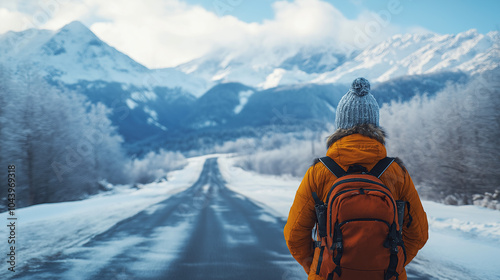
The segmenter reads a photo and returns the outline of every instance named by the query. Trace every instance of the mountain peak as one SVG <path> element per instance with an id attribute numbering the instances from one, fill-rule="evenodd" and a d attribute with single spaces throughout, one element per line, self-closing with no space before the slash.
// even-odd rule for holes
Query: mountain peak
<path id="1" fill-rule="evenodd" d="M 456 34 L 456 38 L 471 38 L 476 37 L 480 35 L 477 30 L 478 29 L 472 29 Z"/>
<path id="2" fill-rule="evenodd" d="M 477 29 L 473 28 L 466 31 L 460 33 L 468 34 L 472 34 L 477 35 L 478 33 Z"/>
<path id="3" fill-rule="evenodd" d="M 91 30 L 89 28 L 79 21 L 72 21 L 60 29 L 58 33 L 66 33 L 83 35 L 84 34 L 91 34 L 94 36 L 95 36 Z"/>
<path id="4" fill-rule="evenodd" d="M 491 31 L 486 34 L 486 35 L 494 40 L 498 42 L 498 39 L 500 35 L 500 32 L 498 31 Z"/>

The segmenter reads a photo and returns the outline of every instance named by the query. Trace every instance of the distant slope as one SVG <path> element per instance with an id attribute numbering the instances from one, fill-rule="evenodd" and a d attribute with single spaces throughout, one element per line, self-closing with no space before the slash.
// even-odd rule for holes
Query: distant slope
<path id="1" fill-rule="evenodd" d="M 234 119 L 230 124 L 234 126 L 236 125 L 255 126 L 267 125 L 286 126 L 307 126 L 307 122 L 333 122 L 335 110 L 337 104 L 348 89 L 346 85 L 325 85 L 308 84 L 304 85 L 283 86 L 257 92 L 252 95 L 244 109 Z"/>
<path id="2" fill-rule="evenodd" d="M 229 122 L 245 107 L 248 100 L 255 91 L 254 89 L 239 83 L 222 83 L 213 87 L 209 90 L 201 97 L 196 100 L 184 121 L 185 125 L 195 129 L 223 125 Z"/>
<path id="3" fill-rule="evenodd" d="M 324 73 L 312 81 L 329 83 L 349 81 L 354 76 L 364 76 L 374 82 L 381 82 L 402 76 L 427 74 L 450 71 L 461 71 L 470 74 L 475 74 L 494 69 L 500 62 L 500 36 L 498 32 L 491 32 L 487 34 L 480 34 L 475 29 L 453 35 L 439 35 L 435 34 L 417 35 L 408 34 L 404 35 L 397 35 L 377 45 L 367 48 L 353 59 L 346 62 L 332 71 Z"/>
<path id="4" fill-rule="evenodd" d="M 431 96 L 436 94 L 439 91 L 445 88 L 449 83 L 464 84 L 469 80 L 469 76 L 461 72 L 440 72 L 442 73 L 406 76 L 397 78 L 384 82 L 376 84 L 372 87 L 372 93 L 375 97 L 380 105 L 384 103 L 389 103 L 393 100 L 398 101 L 407 101 L 416 95 L 426 94 Z"/>
<path id="5" fill-rule="evenodd" d="M 380 43 L 370 46 L 367 49 L 341 52 L 320 47 L 304 49 L 295 52 L 285 48 L 270 52 L 254 52 L 244 53 L 225 51 L 219 51 L 178 66 L 177 69 L 206 80 L 225 82 L 236 81 L 262 89 L 290 84 L 305 83 L 348 83 L 356 77 L 363 76 L 374 82 L 382 82 L 404 76 L 430 74 L 442 72 L 463 72 L 469 74 L 475 74 L 494 69 L 500 62 L 500 36 L 497 31 L 481 34 L 474 30 L 469 30 L 461 33 L 444 35 L 434 34 L 412 34 L 396 35 Z"/>

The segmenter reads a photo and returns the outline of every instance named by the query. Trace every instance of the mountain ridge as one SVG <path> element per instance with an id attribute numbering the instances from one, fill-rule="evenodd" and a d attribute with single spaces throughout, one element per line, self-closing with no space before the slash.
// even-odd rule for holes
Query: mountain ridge
<path id="1" fill-rule="evenodd" d="M 189 149 L 197 146 L 198 140 L 215 143 L 244 135 L 258 136 L 254 131 L 302 131 L 333 122 L 336 105 L 355 77 L 364 76 L 372 82 L 373 93 L 381 105 L 395 100 L 405 101 L 419 94 L 433 95 L 449 83 L 463 84 L 471 77 L 496 65 L 500 56 L 498 46 L 498 32 L 480 34 L 473 30 L 454 35 L 429 34 L 425 35 L 396 35 L 384 42 L 362 50 L 343 53 L 336 50 L 304 48 L 294 52 L 282 48 L 255 58 L 247 54 L 237 55 L 227 52 L 221 52 L 200 58 L 174 68 L 149 69 L 106 43 L 80 22 L 73 22 L 56 31 L 32 29 L 20 32 L 8 32 L 0 35 L 0 63 L 15 70 L 19 65 L 28 62 L 30 67 L 37 67 L 51 84 L 83 94 L 93 103 L 101 102 L 111 109 L 111 118 L 133 153 L 140 153 L 159 146 L 167 146 L 173 149 Z M 267 61 L 266 56 L 275 56 Z"/>
<path id="2" fill-rule="evenodd" d="M 325 48 L 305 48 L 288 55 L 280 55 L 261 53 L 254 57 L 248 54 L 233 55 L 228 51 L 218 51 L 177 66 L 176 69 L 207 80 L 215 80 L 221 82 L 238 82 L 263 89 L 294 83 L 350 83 L 355 77 L 364 76 L 374 83 L 387 81 L 391 79 L 415 74 L 422 75 L 441 72 L 468 72 L 472 74 L 476 74 L 493 69 L 500 63 L 499 31 L 492 31 L 486 34 L 479 33 L 474 29 L 455 34 L 448 34 L 442 35 L 433 33 L 421 34 L 398 34 L 380 43 L 374 44 L 362 50 L 351 50 L 341 53 L 337 50 Z M 267 56 L 268 64 L 262 66 L 261 61 L 266 61 Z"/>
<path id="3" fill-rule="evenodd" d="M 350 83 L 353 77 L 364 76 L 374 83 L 387 81 L 393 78 L 417 74 L 421 75 L 440 72 L 464 72 L 474 74 L 493 69 L 500 61 L 499 33 L 495 30 L 484 35 L 473 29 L 456 34 L 397 34 L 386 40 L 362 50 L 341 52 L 335 49 L 304 47 L 295 52 L 285 48 L 275 50 L 271 53 L 245 52 L 218 51 L 172 68 L 149 69 L 103 41 L 81 22 L 74 21 L 55 31 L 34 29 L 17 32 L 10 31 L 0 35 L 0 63 L 11 65 L 29 62 L 33 66 L 43 70 L 45 75 L 68 84 L 89 81 L 101 80 L 126 84 L 149 89 L 156 87 L 180 88 L 199 98 L 217 83 L 238 82 L 257 89 L 266 89 L 288 84 L 325 83 Z"/>

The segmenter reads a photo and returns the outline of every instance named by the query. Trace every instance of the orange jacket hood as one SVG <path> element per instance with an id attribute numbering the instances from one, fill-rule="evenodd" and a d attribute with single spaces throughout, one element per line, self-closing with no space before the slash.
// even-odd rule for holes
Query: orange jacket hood
<path id="1" fill-rule="evenodd" d="M 327 151 L 327 156 L 329 156 L 345 169 L 349 166 L 356 164 L 360 164 L 368 167 L 376 164 L 380 160 L 387 156 L 387 152 L 385 146 L 381 143 L 374 139 L 360 134 L 353 134 L 344 137 L 332 144 Z"/>

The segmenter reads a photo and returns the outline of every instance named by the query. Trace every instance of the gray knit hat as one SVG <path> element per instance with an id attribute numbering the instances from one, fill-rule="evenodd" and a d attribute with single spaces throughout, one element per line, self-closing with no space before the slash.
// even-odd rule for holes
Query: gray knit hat
<path id="1" fill-rule="evenodd" d="M 343 129 L 348 129 L 361 124 L 372 124 L 379 127 L 379 107 L 377 102 L 373 95 L 370 92 L 370 82 L 364 78 L 358 78 L 353 81 L 350 89 L 342 98 L 337 106 L 335 122 L 336 129 L 342 128 Z"/>

